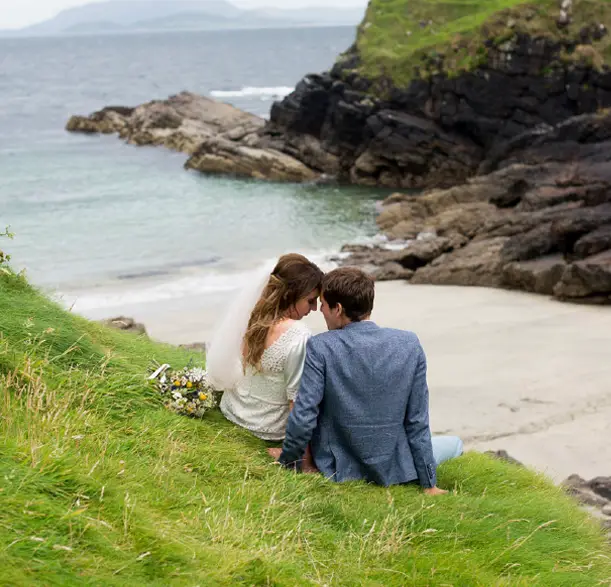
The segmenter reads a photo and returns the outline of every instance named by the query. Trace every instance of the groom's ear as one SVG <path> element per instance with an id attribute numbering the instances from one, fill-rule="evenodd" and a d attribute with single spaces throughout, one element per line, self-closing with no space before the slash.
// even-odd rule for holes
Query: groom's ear
<path id="1" fill-rule="evenodd" d="M 340 317 L 345 315 L 344 309 L 341 303 L 338 303 L 336 307 L 340 316 Z"/>

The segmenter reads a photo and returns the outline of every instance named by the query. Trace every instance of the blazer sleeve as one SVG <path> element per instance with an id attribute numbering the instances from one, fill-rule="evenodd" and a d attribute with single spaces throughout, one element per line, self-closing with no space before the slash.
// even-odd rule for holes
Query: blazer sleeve
<path id="1" fill-rule="evenodd" d="M 412 454 L 420 485 L 424 488 L 430 488 L 436 486 L 436 463 L 434 458 L 429 420 L 429 393 L 426 375 L 427 371 L 426 358 L 422 348 L 418 343 L 418 361 L 412 388 L 408 401 L 407 409 L 404 423 L 409 444 Z"/>
<path id="2" fill-rule="evenodd" d="M 306 347 L 306 357 L 300 386 L 293 409 L 289 416 L 283 448 L 279 461 L 282 465 L 300 470 L 303 457 L 317 424 L 321 403 L 323 399 L 325 384 L 325 373 L 324 360 L 321 354 L 317 351 L 315 342 L 316 336 L 308 340 Z"/>

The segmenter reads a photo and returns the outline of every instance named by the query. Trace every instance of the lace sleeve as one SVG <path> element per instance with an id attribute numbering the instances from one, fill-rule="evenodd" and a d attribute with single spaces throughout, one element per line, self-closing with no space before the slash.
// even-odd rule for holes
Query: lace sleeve
<path id="1" fill-rule="evenodd" d="M 306 353 L 306 346 L 311 334 L 305 327 L 292 341 L 285 360 L 284 375 L 285 380 L 287 397 L 289 401 L 294 401 L 299 389 L 305 361 Z"/>

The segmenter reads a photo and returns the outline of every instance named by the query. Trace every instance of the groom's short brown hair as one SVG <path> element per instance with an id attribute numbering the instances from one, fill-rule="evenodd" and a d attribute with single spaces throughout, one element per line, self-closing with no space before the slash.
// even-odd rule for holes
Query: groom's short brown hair
<path id="1" fill-rule="evenodd" d="M 330 308 L 334 308 L 341 304 L 347 317 L 353 322 L 358 322 L 368 317 L 372 312 L 374 303 L 375 291 L 374 280 L 360 269 L 349 267 L 332 270 L 324 276 L 322 284 L 322 295 Z"/>

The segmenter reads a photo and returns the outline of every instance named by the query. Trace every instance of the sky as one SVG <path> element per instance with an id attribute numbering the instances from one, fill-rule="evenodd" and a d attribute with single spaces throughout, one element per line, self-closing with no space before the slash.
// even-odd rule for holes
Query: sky
<path id="1" fill-rule="evenodd" d="M 19 28 L 45 20 L 52 17 L 64 9 L 89 3 L 85 0 L 0 0 L 0 29 Z M 362 6 L 366 5 L 366 0 L 232 0 L 228 0 L 237 6 L 248 8 L 266 6 L 288 8 L 296 8 L 310 5 L 317 6 L 323 5 L 328 6 L 341 6 L 345 7 L 356 6 Z"/>

